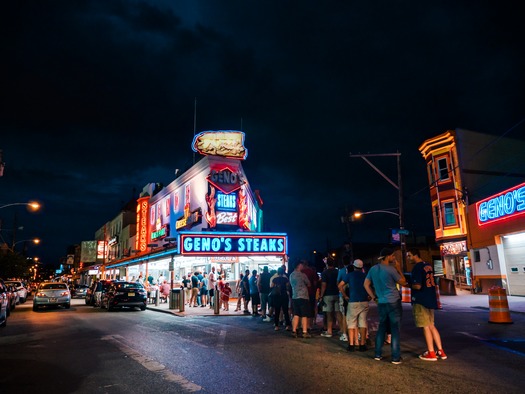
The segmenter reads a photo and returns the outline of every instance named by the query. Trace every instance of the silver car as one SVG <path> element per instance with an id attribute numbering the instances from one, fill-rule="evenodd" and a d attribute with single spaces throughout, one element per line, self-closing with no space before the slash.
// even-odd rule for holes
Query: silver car
<path id="1" fill-rule="evenodd" d="M 66 283 L 60 282 L 42 282 L 37 289 L 33 299 L 33 310 L 37 311 L 39 307 L 44 306 L 62 306 L 69 310 L 70 306 L 71 300 L 71 295 L 68 287 Z"/>

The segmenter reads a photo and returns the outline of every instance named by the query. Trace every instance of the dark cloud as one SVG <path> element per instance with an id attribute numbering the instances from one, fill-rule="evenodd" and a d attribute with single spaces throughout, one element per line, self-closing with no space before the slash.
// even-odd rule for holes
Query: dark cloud
<path id="1" fill-rule="evenodd" d="M 500 135 L 523 119 L 525 58 L 521 41 L 524 33 L 516 2 L 472 5 L 466 2 L 433 5 L 414 2 L 319 2 L 99 1 L 7 2 L 0 17 L 2 104 L 0 111 L 0 144 L 7 167 L 0 181 L 0 203 L 40 198 L 47 208 L 35 217 L 19 212 L 30 230 L 47 240 L 40 248 L 54 260 L 65 253 L 66 245 L 92 238 L 96 229 L 118 212 L 122 204 L 147 182 L 171 183 L 176 168 L 186 169 L 193 161 L 194 101 L 197 97 L 196 130 L 244 129 L 249 155 L 244 165 L 253 189 L 260 189 L 265 203 L 265 222 L 272 231 L 288 231 L 294 254 L 308 254 L 310 249 L 324 247 L 328 238 L 335 245 L 348 235 L 338 217 L 347 209 L 379 209 L 397 206 L 397 191 L 360 159 L 348 157 L 350 153 L 402 153 L 403 177 L 406 197 L 407 227 L 432 234 L 426 173 L 418 147 L 427 137 L 458 127 Z M 385 228 L 395 226 L 395 218 L 377 217 L 356 225 L 356 238 L 384 239 Z M 377 165 L 394 180 L 397 176 L 395 158 L 377 159 Z M 523 138 L 523 125 L 512 130 L 509 136 Z"/>

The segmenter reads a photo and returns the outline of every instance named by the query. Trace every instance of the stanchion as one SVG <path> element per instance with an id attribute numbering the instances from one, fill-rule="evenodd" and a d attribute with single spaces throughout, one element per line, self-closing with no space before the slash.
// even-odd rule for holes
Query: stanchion
<path id="1" fill-rule="evenodd" d="M 159 306 L 160 300 L 160 290 L 156 290 L 155 299 L 155 306 Z"/>
<path id="2" fill-rule="evenodd" d="M 500 287 L 494 286 L 489 289 L 489 323 L 499 323 L 508 324 L 513 323 L 511 319 L 507 298 L 506 291 Z"/>
<path id="3" fill-rule="evenodd" d="M 214 291 L 214 298 L 215 296 L 214 305 L 214 314 L 216 315 L 220 314 L 220 307 L 221 301 L 220 303 L 221 297 L 221 293 L 218 288 Z"/>
<path id="4" fill-rule="evenodd" d="M 402 298 L 402 302 L 405 303 L 411 303 L 411 288 L 409 287 L 402 286 L 402 294 L 401 292 Z"/>
<path id="5" fill-rule="evenodd" d="M 179 305 L 179 310 L 180 312 L 184 312 L 185 310 L 185 294 L 184 289 L 181 288 L 180 290 Z"/>

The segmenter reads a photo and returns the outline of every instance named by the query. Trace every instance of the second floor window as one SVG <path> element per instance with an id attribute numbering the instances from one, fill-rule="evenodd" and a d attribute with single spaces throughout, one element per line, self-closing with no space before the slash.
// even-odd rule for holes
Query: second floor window
<path id="1" fill-rule="evenodd" d="M 451 202 L 448 202 L 444 203 L 444 225 L 447 226 L 451 226 L 456 225 L 456 216 L 454 206 L 455 205 Z"/>
<path id="2" fill-rule="evenodd" d="M 449 175 L 448 162 L 446 158 L 440 158 L 442 159 L 438 159 L 437 163 L 438 167 L 438 172 L 439 180 L 441 181 L 450 179 Z"/>

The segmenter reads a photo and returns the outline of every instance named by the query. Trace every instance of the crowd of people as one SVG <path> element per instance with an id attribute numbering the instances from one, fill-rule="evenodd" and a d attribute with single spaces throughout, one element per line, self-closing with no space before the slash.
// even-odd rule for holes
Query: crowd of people
<path id="1" fill-rule="evenodd" d="M 239 295 L 236 311 L 262 318 L 264 322 L 273 322 L 275 332 L 284 327 L 295 338 L 309 338 L 318 333 L 321 337 L 330 338 L 339 332 L 339 340 L 346 342 L 348 352 L 366 352 L 371 343 L 368 327 L 368 315 L 371 301 L 377 304 L 379 323 L 374 345 L 374 360 L 382 360 L 383 346 L 391 345 L 391 363 L 398 364 L 402 363 L 400 347 L 400 330 L 402 313 L 401 298 L 401 286 L 410 287 L 413 316 L 416 327 L 422 328 L 427 349 L 418 357 L 425 361 L 446 360 L 439 332 L 434 323 L 434 311 L 437 307 L 437 292 L 432 265 L 422 260 L 418 248 L 409 249 L 405 257 L 414 265 L 409 284 L 392 249 L 383 247 L 379 255 L 378 262 L 367 270 L 362 260 L 358 259 L 336 268 L 334 260 L 328 257 L 324 259 L 325 267 L 319 276 L 307 261 L 302 260 L 295 263 L 291 272 L 287 272 L 285 264 L 277 270 L 270 271 L 265 266 L 260 274 L 255 270 L 242 272 L 236 284 L 236 291 Z M 317 327 L 317 317 L 322 314 L 322 326 Z"/>
<path id="2" fill-rule="evenodd" d="M 401 296 L 401 286 L 410 287 L 414 321 L 417 327 L 422 328 L 427 349 L 418 357 L 425 361 L 435 361 L 447 358 L 442 346 L 440 335 L 434 323 L 434 310 L 438 308 L 436 287 L 432 265 L 422 260 L 418 249 L 409 249 L 405 257 L 414 265 L 409 284 L 392 249 L 383 247 L 379 255 L 378 262 L 367 270 L 362 260 L 346 261 L 345 265 L 337 267 L 335 261 L 329 257 L 324 258 L 325 267 L 320 274 L 305 259 L 289 265 L 291 273 L 284 264 L 276 270 L 270 270 L 266 265 L 261 272 L 247 269 L 239 275 L 235 285 L 237 299 L 235 312 L 260 317 L 263 322 L 272 322 L 275 331 L 286 330 L 295 338 L 311 338 L 313 334 L 330 339 L 337 333 L 340 341 L 347 343 L 348 352 L 366 352 L 372 343 L 368 328 L 368 314 L 371 302 L 376 303 L 378 312 L 378 330 L 375 336 L 374 360 L 382 360 L 383 346 L 391 345 L 391 363 L 398 364 L 402 363 L 400 347 L 400 330 L 402 313 Z M 183 278 L 182 283 L 188 307 L 214 307 L 215 302 L 219 303 L 218 307 L 228 312 L 230 298 L 233 292 L 228 281 L 224 281 L 224 270 L 212 267 L 210 273 L 197 271 Z M 169 294 L 169 284 L 160 277 L 157 283 L 164 283 L 154 290 Z M 322 315 L 322 327 L 318 322 Z"/>

